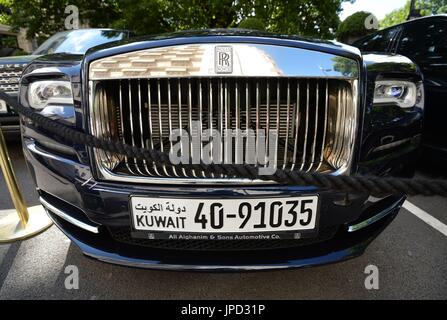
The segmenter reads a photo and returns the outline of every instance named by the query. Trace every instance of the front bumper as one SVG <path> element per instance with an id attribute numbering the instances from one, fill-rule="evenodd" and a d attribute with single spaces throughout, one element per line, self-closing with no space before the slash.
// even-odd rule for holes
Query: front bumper
<path id="1" fill-rule="evenodd" d="M 242 252 L 233 252 L 229 255 L 219 253 L 205 252 L 149 250 L 142 247 L 138 247 L 116 242 L 105 232 L 95 234 L 76 227 L 48 210 L 49 214 L 55 223 L 67 236 L 72 242 L 76 244 L 86 256 L 105 262 L 119 265 L 142 268 L 166 270 L 217 271 L 246 271 L 284 269 L 328 264 L 342 261 L 356 257 L 362 254 L 368 246 L 396 216 L 403 202 L 399 202 L 378 215 L 383 215 L 381 219 L 369 226 L 353 233 L 341 230 L 330 240 L 316 244 L 295 249 L 283 249 L 264 251 Z"/>
<path id="2" fill-rule="evenodd" d="M 78 246 L 85 255 L 103 261 L 123 265 L 146 268 L 175 270 L 248 270 L 280 269 L 325 264 L 345 260 L 362 254 L 371 241 L 394 219 L 404 200 L 404 196 L 392 196 L 381 199 L 372 199 L 365 195 L 350 195 L 346 202 L 346 194 L 325 190 L 318 190 L 314 187 L 282 186 L 277 185 L 267 186 L 221 187 L 191 186 L 167 186 L 129 185 L 95 181 L 92 177 L 89 167 L 77 161 L 55 154 L 36 144 L 33 140 L 24 139 L 24 153 L 44 205 L 57 226 Z M 128 206 L 129 196 L 133 194 L 154 195 L 170 197 L 174 196 L 207 197 L 211 195 L 222 197 L 243 197 L 247 195 L 263 197 L 274 196 L 315 194 L 318 193 L 321 200 L 319 229 L 331 227 L 337 229 L 330 238 L 294 247 L 273 249 L 218 251 L 185 250 L 152 248 L 118 241 L 109 232 L 110 228 L 130 226 Z"/>

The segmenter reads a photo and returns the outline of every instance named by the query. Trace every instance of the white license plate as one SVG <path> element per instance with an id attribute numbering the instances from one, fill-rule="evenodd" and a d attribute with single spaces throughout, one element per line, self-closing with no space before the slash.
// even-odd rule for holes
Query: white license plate
<path id="1" fill-rule="evenodd" d="M 5 101 L 0 99 L 0 113 L 7 113 L 7 106 Z"/>
<path id="2" fill-rule="evenodd" d="M 310 196 L 279 198 L 257 199 L 187 199 L 153 198 L 133 196 L 131 200 L 131 206 L 133 226 L 136 231 L 183 233 L 250 233 L 302 231 L 316 229 L 317 225 L 318 203 L 318 196 Z"/>

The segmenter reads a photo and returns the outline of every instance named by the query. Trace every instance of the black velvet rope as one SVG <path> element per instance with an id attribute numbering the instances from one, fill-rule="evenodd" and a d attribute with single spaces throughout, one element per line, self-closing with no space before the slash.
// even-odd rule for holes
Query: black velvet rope
<path id="1" fill-rule="evenodd" d="M 277 169 L 273 175 L 259 175 L 257 166 L 246 164 L 184 164 L 174 166 L 181 169 L 203 171 L 216 174 L 224 174 L 230 177 L 275 181 L 281 184 L 307 186 L 313 186 L 323 189 L 354 193 L 364 193 L 374 195 L 400 194 L 432 196 L 437 195 L 447 197 L 447 181 L 436 179 L 412 179 L 392 177 L 365 176 L 359 175 L 335 175 L 312 172 L 305 172 L 287 169 Z M 0 99 L 4 100 L 15 111 L 22 116 L 31 120 L 36 124 L 67 141 L 78 144 L 137 159 L 155 163 L 160 165 L 173 166 L 169 159 L 169 154 L 156 150 L 127 145 L 118 141 L 103 140 L 96 137 L 43 116 L 31 109 L 23 106 L 4 92 L 0 91 Z"/>

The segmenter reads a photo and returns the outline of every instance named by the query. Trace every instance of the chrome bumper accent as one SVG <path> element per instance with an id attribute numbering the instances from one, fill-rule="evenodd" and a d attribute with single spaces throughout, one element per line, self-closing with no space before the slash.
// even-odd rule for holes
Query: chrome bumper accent
<path id="1" fill-rule="evenodd" d="M 152 263 L 143 261 L 141 262 L 126 260 L 118 258 L 111 258 L 103 256 L 93 254 L 89 252 L 82 252 L 86 255 L 92 258 L 94 258 L 100 261 L 117 265 L 140 268 L 159 270 L 188 271 L 188 270 L 203 271 L 250 271 L 273 270 L 288 269 L 292 266 L 284 265 L 264 265 L 223 265 L 222 266 L 216 265 L 193 265 L 159 264 Z"/>
<path id="2" fill-rule="evenodd" d="M 395 210 L 396 206 L 402 207 L 398 204 L 403 201 L 400 199 L 401 200 L 397 201 L 391 206 L 377 214 L 371 217 L 353 225 L 348 226 L 347 229 L 348 232 L 353 232 L 358 231 L 370 225 L 375 223 L 384 218 Z"/>
<path id="3" fill-rule="evenodd" d="M 78 220 L 74 218 L 66 213 L 55 207 L 49 203 L 41 197 L 38 198 L 40 202 L 47 211 L 49 211 L 54 214 L 68 222 L 80 228 L 93 233 L 99 233 L 99 231 L 98 227 Z"/>

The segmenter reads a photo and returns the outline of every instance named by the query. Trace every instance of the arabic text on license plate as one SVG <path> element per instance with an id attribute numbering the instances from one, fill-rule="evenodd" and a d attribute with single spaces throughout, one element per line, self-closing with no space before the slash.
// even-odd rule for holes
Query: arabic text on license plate
<path id="1" fill-rule="evenodd" d="M 177 199 L 138 197 L 134 195 L 131 199 L 132 218 L 134 230 L 139 231 L 181 233 L 252 233 L 298 231 L 311 230 L 316 229 L 318 196 L 311 196 L 263 199 Z"/>

